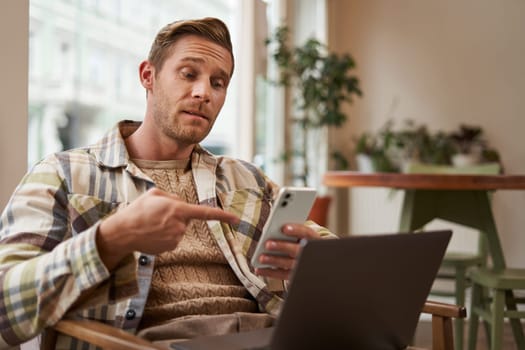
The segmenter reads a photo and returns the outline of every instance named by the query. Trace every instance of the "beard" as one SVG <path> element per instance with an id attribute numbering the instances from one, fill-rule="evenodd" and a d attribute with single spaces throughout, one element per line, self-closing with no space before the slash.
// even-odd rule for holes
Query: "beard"
<path id="1" fill-rule="evenodd" d="M 170 109 L 167 103 L 163 103 L 162 101 L 167 101 L 166 99 L 157 100 L 154 108 L 153 118 L 163 135 L 167 136 L 182 145 L 192 145 L 200 143 L 210 132 L 214 122 L 208 119 L 208 125 L 205 129 L 203 126 L 204 121 L 194 120 L 190 122 L 181 120 L 177 115 L 176 112 L 170 112 Z M 198 109 L 197 106 L 191 109 Z"/>

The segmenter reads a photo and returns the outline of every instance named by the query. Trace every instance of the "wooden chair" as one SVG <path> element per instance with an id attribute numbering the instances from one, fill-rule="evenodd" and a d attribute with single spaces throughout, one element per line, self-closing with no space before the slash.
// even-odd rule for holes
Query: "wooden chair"
<path id="1" fill-rule="evenodd" d="M 55 348 L 57 333 L 65 334 L 104 349 L 119 350 L 134 350 L 132 349 L 155 350 L 166 349 L 122 330 L 113 327 L 96 321 L 84 320 L 69 320 L 65 319 L 58 322 L 51 331 L 46 332 L 46 336 L 43 341 L 41 350 L 51 350 Z M 422 312 L 432 315 L 432 350 L 453 350 L 454 348 L 452 325 L 452 318 L 462 318 L 466 317 L 466 308 L 458 306 L 430 301 L 427 301 L 424 306 Z"/>
<path id="2" fill-rule="evenodd" d="M 454 337 L 452 327 L 453 319 L 463 319 L 467 316 L 465 306 L 459 306 L 437 302 L 431 301 L 427 301 L 422 309 L 422 313 L 431 314 L 432 316 L 432 350 L 454 350 Z"/>

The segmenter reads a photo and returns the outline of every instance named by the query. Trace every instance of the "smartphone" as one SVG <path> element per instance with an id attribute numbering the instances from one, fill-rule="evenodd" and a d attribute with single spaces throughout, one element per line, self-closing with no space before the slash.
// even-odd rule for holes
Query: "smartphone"
<path id="1" fill-rule="evenodd" d="M 291 241 L 297 241 L 297 238 L 291 237 L 286 235 L 281 232 L 283 225 L 290 223 L 304 223 L 306 220 L 310 211 L 316 195 L 316 190 L 312 188 L 302 187 L 282 187 L 279 192 L 275 200 L 266 223 L 263 228 L 261 236 L 251 261 L 252 265 L 257 268 L 272 267 L 259 262 L 259 258 L 261 254 L 270 254 L 279 255 L 279 253 L 265 250 L 265 242 L 269 239 L 273 239 Z"/>

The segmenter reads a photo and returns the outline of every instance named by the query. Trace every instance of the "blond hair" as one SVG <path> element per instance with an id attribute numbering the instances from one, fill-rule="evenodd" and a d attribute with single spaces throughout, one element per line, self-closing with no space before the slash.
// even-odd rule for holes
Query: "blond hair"
<path id="1" fill-rule="evenodd" d="M 229 76 L 233 75 L 234 61 L 232 45 L 229 31 L 224 22 L 216 18 L 208 17 L 200 19 L 176 21 L 166 25 L 159 31 L 152 44 L 148 58 L 149 62 L 155 67 L 158 73 L 161 69 L 170 52 L 172 45 L 181 37 L 187 35 L 196 35 L 202 37 L 211 41 L 226 49 L 230 53 L 232 61 L 232 68 Z"/>

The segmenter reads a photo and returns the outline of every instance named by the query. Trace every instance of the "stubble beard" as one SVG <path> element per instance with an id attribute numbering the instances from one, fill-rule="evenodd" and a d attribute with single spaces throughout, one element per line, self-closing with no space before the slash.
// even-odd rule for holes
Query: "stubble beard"
<path id="1" fill-rule="evenodd" d="M 162 133 L 163 134 L 180 144 L 185 146 L 198 144 L 208 135 L 214 123 L 211 123 L 206 131 L 201 132 L 201 126 L 196 124 L 200 123 L 197 120 L 191 123 L 195 124 L 195 128 L 187 124 L 186 125 L 182 124 L 175 113 L 170 113 L 167 105 L 161 103 L 156 106 L 153 116 L 156 123 Z"/>

